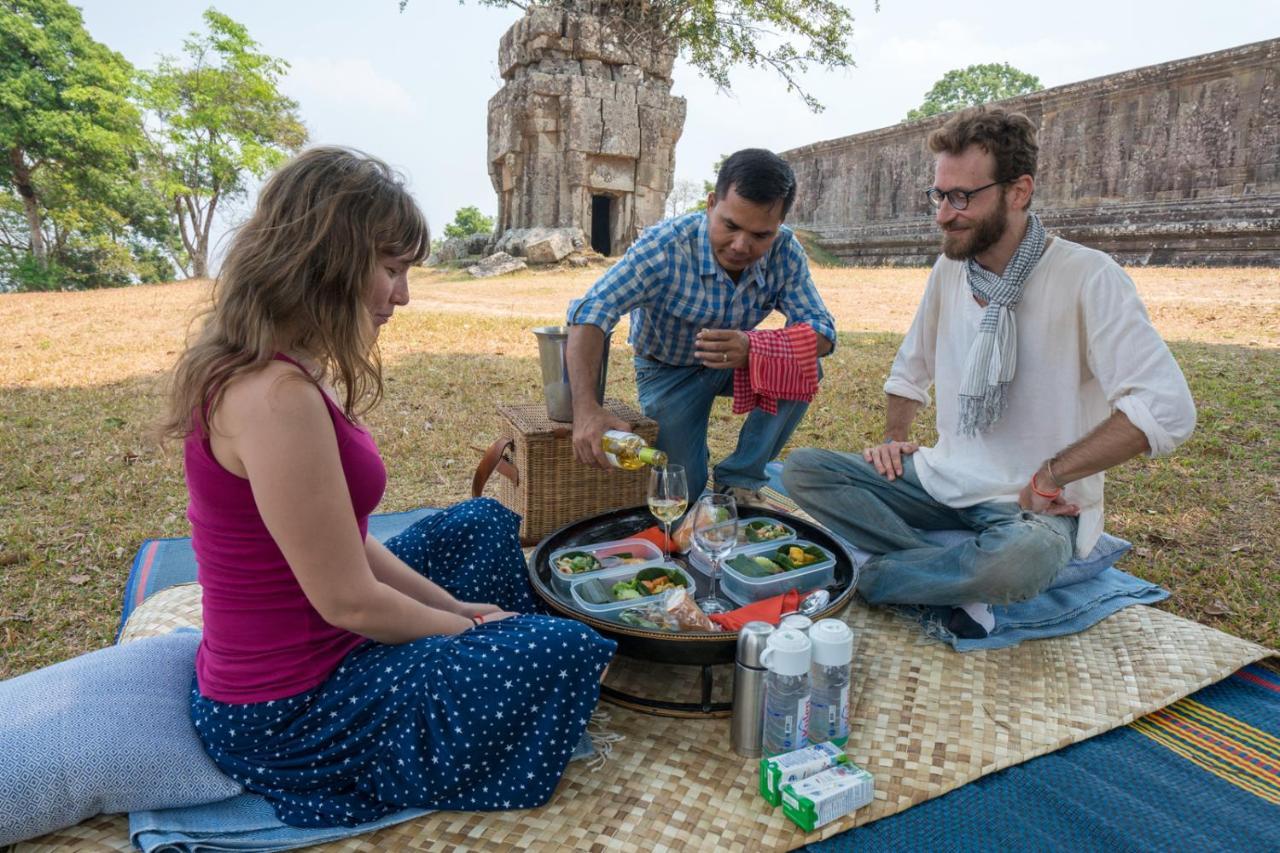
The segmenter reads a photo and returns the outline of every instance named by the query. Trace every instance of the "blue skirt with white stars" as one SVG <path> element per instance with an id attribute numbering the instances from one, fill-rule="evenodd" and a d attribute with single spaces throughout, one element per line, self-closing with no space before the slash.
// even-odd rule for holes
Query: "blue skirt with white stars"
<path id="1" fill-rule="evenodd" d="M 462 600 L 493 603 L 522 615 L 477 627 L 455 636 L 431 636 L 397 646 L 368 641 L 352 651 L 320 687 L 285 699 L 249 704 L 222 703 L 202 697 L 193 681 L 191 700 L 193 722 L 209 755 L 220 768 L 248 790 L 266 797 L 283 823 L 301 827 L 348 826 L 367 822 L 407 807 L 479 811 L 536 807 L 549 800 L 598 700 L 600 677 L 616 645 L 576 621 L 535 614 L 541 608 L 530 588 L 518 536 L 519 517 L 491 499 L 475 499 L 427 517 L 385 544 L 393 553 Z"/>

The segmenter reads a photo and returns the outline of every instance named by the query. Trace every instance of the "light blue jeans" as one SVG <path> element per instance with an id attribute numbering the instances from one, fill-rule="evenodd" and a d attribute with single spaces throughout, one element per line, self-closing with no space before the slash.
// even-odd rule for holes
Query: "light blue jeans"
<path id="1" fill-rule="evenodd" d="M 673 366 L 641 357 L 634 357 L 639 400 L 643 414 L 659 423 L 657 447 L 667 453 L 670 461 L 684 466 L 691 500 L 701 494 L 707 482 L 709 453 L 706 437 L 711 408 L 716 396 L 732 396 L 734 370 Z M 808 408 L 808 403 L 779 400 L 777 415 L 770 415 L 757 408 L 748 414 L 740 430 L 737 445 L 732 454 L 714 467 L 714 477 L 716 485 L 756 489 L 768 483 L 764 465 L 777 457 Z"/>
<path id="2" fill-rule="evenodd" d="M 903 455 L 903 475 L 890 482 L 860 455 L 807 448 L 790 453 L 783 471 L 783 483 L 790 497 L 803 509 L 854 546 L 875 555 L 864 564 L 858 584 L 859 593 L 871 604 L 957 605 L 975 602 L 997 605 L 1026 600 L 1046 589 L 1073 556 L 1077 522 L 1074 517 L 1041 515 L 1022 510 L 1017 503 L 992 502 L 956 509 L 936 501 L 921 487 L 911 455 Z M 979 534 L 973 539 L 949 547 L 937 546 L 921 536 L 919 530 L 971 529 Z"/>

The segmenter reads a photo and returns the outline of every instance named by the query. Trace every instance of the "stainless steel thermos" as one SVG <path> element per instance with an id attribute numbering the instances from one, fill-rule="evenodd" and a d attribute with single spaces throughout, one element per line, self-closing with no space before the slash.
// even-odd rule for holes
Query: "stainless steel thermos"
<path id="1" fill-rule="evenodd" d="M 759 758 L 762 754 L 762 744 L 764 708 L 764 690 L 766 670 L 761 661 L 761 656 L 774 629 L 770 622 L 754 621 L 746 624 L 739 632 L 737 644 L 731 727 L 731 746 L 736 753 L 747 758 Z"/>

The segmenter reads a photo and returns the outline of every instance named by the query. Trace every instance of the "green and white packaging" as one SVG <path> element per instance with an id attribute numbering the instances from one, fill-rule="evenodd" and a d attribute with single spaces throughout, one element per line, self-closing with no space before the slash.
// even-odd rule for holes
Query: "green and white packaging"
<path id="1" fill-rule="evenodd" d="M 774 807 L 782 803 L 782 790 L 784 785 L 800 780 L 849 761 L 841 747 L 829 742 L 825 742 L 760 760 L 759 789 L 762 797 Z"/>
<path id="2" fill-rule="evenodd" d="M 783 814 L 806 832 L 810 832 L 871 802 L 874 795 L 873 776 L 850 762 L 784 786 L 782 790 Z"/>

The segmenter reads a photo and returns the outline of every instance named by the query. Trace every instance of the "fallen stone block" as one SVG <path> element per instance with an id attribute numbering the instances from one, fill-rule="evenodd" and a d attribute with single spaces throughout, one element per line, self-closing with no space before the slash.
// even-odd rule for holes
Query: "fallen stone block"
<path id="1" fill-rule="evenodd" d="M 493 277 L 519 271 L 527 268 L 526 262 L 522 259 L 514 257 L 504 252 L 498 252 L 485 258 L 478 263 L 466 269 L 472 277 L 482 278 Z"/>

